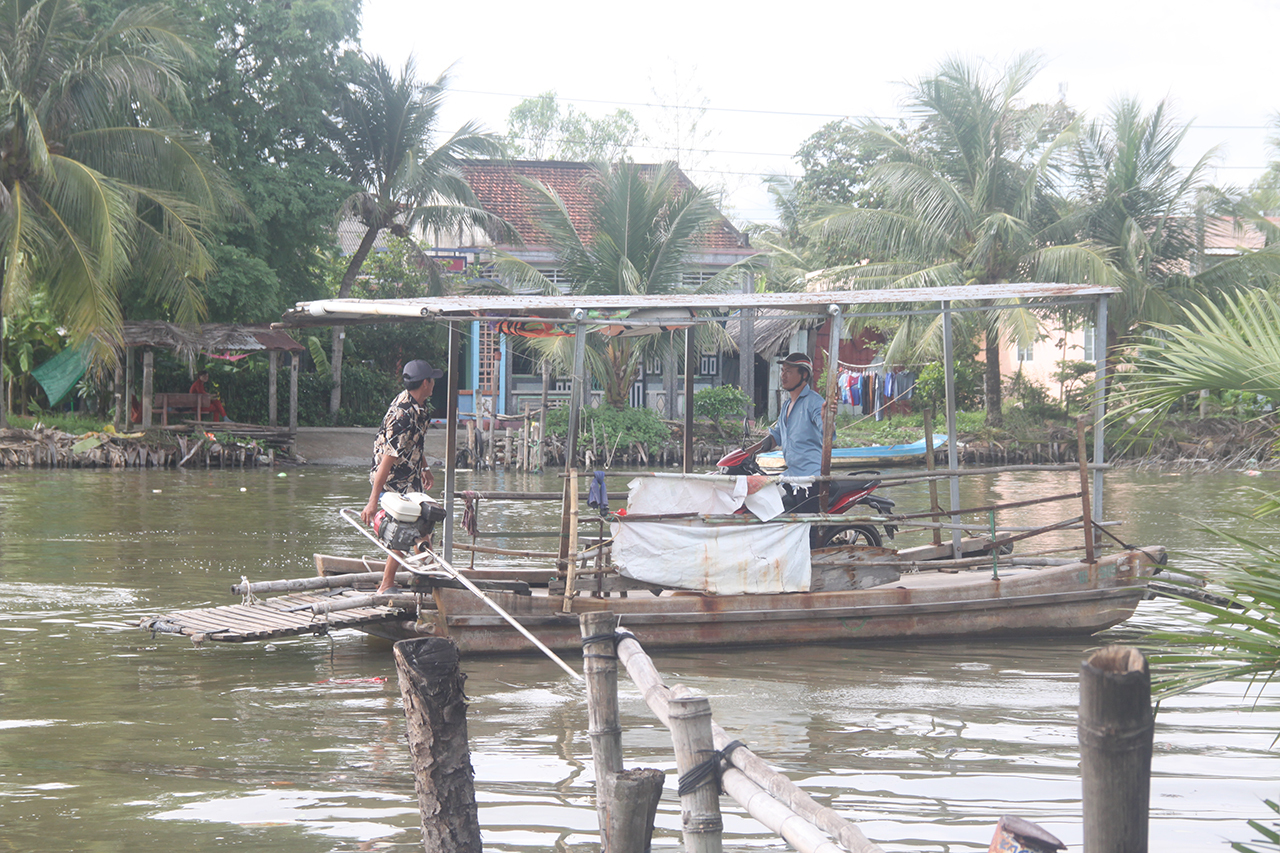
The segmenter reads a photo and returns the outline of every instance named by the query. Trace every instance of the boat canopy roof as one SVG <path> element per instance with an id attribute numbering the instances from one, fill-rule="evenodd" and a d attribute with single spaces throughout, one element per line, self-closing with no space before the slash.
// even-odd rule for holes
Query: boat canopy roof
<path id="1" fill-rule="evenodd" d="M 599 295 L 577 294 L 553 295 L 457 295 L 401 299 L 330 299 L 296 303 L 275 326 L 279 328 L 431 320 L 472 319 L 541 319 L 560 323 L 599 322 L 601 318 L 626 316 L 628 312 L 658 309 L 682 308 L 711 315 L 685 321 L 714 321 L 743 308 L 754 308 L 822 315 L 833 305 L 848 313 L 862 313 L 873 306 L 884 306 L 888 313 L 918 313 L 927 302 L 998 307 L 1002 303 L 1025 306 L 1029 300 L 1052 302 L 1091 298 L 1118 293 L 1119 288 L 1090 285 L 1051 283 L 1011 283 L 947 287 L 772 293 L 693 293 L 654 295 Z M 654 319 L 654 323 L 671 323 L 671 319 Z"/>

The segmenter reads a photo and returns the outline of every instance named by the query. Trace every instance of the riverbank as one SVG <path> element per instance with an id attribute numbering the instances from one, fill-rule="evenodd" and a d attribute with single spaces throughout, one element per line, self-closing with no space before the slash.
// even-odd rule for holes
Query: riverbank
<path id="1" fill-rule="evenodd" d="M 217 424 L 188 424 L 124 434 L 108 431 L 74 434 L 36 424 L 32 429 L 0 429 L 0 468 L 144 468 L 197 467 L 240 468 L 274 464 L 278 456 L 292 456 L 292 442 L 287 431 L 256 426 L 222 422 Z"/>
<path id="2" fill-rule="evenodd" d="M 304 464 L 358 467 L 369 465 L 375 427 L 299 427 L 291 437 L 287 430 L 233 423 L 189 424 L 125 434 L 103 431 L 76 434 L 35 424 L 35 428 L 0 430 L 0 468 L 152 467 L 248 467 L 277 464 Z M 1280 441 L 1280 428 L 1273 418 L 1245 421 L 1228 418 L 1167 420 L 1159 430 L 1145 435 L 1130 435 L 1119 429 L 1109 431 L 1106 456 L 1112 464 L 1201 470 L 1260 469 L 1273 466 L 1274 449 Z M 1077 461 L 1077 438 L 1072 427 L 1048 423 L 1013 434 L 988 430 L 959 433 L 961 465 L 1061 464 Z M 682 444 L 671 440 L 654 454 L 614 447 L 609 462 L 589 444 L 583 448 L 583 468 L 644 465 L 667 467 L 680 465 Z M 694 465 L 707 467 L 742 442 L 715 434 L 695 435 Z M 441 460 L 446 456 L 445 429 L 430 429 L 426 441 L 426 455 Z M 548 441 L 549 465 L 563 466 L 563 447 L 553 436 Z M 877 436 L 857 438 L 842 433 L 840 447 L 884 442 Z M 519 437 L 500 435 L 499 459 L 519 457 L 502 445 Z M 459 448 L 463 451 L 466 433 L 459 431 Z"/>

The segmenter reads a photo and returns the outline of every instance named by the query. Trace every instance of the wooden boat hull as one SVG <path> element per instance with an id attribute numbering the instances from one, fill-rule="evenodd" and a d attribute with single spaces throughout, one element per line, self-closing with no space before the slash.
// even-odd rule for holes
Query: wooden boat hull
<path id="1" fill-rule="evenodd" d="M 922 571 L 903 575 L 898 581 L 871 589 L 767 595 L 712 596 L 689 592 L 632 592 L 626 597 L 575 597 L 566 613 L 562 596 L 535 589 L 531 596 L 495 591 L 487 594 L 550 648 L 565 651 L 581 648 L 578 614 L 589 610 L 611 610 L 619 615 L 622 626 L 636 633 L 646 647 L 689 647 L 861 642 L 905 640 L 1088 635 L 1120 623 L 1133 614 L 1154 568 L 1152 558 L 1162 558 L 1163 548 L 1156 547 L 1105 556 L 1093 564 L 1079 563 L 1043 568 L 1005 568 L 994 581 L 990 568 L 954 572 Z M 450 636 L 464 653 L 507 653 L 532 651 L 528 642 L 498 615 L 467 591 L 439 588 L 431 594 L 436 606 L 419 610 L 418 617 L 361 627 L 367 633 L 393 640 L 427 636 Z"/>
<path id="2" fill-rule="evenodd" d="M 926 442 L 922 439 L 913 443 L 897 445 L 882 445 L 862 447 L 847 447 L 831 448 L 831 468 L 865 467 L 925 464 Z M 772 473 L 784 470 L 786 466 L 782 453 L 778 450 L 756 455 L 756 460 L 762 470 Z M 934 436 L 935 453 L 945 449 L 948 436 L 940 434 Z"/>

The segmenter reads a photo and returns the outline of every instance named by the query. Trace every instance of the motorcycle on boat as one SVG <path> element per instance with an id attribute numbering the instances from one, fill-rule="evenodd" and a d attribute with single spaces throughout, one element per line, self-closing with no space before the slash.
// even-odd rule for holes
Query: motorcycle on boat
<path id="1" fill-rule="evenodd" d="M 828 515 L 846 514 L 856 506 L 866 506 L 876 515 L 883 516 L 891 515 L 895 504 L 893 500 L 873 493 L 880 484 L 879 471 L 874 469 L 854 469 L 851 473 L 858 475 L 856 479 L 832 481 L 830 489 Z M 883 532 L 871 521 L 855 521 L 851 518 L 849 523 L 814 524 L 810 534 L 810 548 L 819 548 L 852 544 L 882 547 L 885 536 L 892 539 L 897 531 L 897 524 L 882 523 Z M 718 473 L 732 475 L 764 475 L 754 456 L 742 448 L 727 454 L 716 463 Z M 800 495 L 787 488 L 783 501 L 784 508 L 791 513 L 816 513 L 820 512 L 818 491 L 815 487 Z"/>

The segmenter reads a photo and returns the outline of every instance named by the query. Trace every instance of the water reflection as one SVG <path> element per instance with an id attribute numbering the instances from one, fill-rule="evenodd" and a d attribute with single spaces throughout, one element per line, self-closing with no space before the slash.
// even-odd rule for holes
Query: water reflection
<path id="1" fill-rule="evenodd" d="M 227 603 L 231 583 L 310 573 L 312 552 L 367 553 L 367 544 L 335 515 L 337 507 L 358 505 L 368 484 L 357 468 L 293 471 L 0 472 L 0 823 L 8 850 L 270 849 L 287 852 L 420 849 L 417 812 L 390 647 L 359 634 L 196 649 L 184 640 L 150 636 L 133 627 L 142 616 L 203 603 Z M 1007 642 L 664 652 L 656 660 L 668 684 L 684 683 L 709 695 L 718 721 L 826 803 L 855 819 L 889 850 L 985 850 L 998 815 L 1012 812 L 1037 821 L 1078 849 L 1080 788 L 1075 725 L 1078 667 L 1094 642 Z M 534 656 L 468 660 L 469 728 L 486 851 L 589 851 L 597 846 L 589 745 L 582 691 L 551 663 Z M 1154 766 L 1151 847 L 1169 852 L 1227 848 L 1223 839 L 1251 839 L 1245 820 L 1267 817 L 1261 798 L 1274 795 L 1273 741 L 1280 715 L 1269 702 L 1254 710 L 1241 685 L 1217 685 L 1160 706 Z M 1126 522 L 1117 534 L 1132 542 L 1168 544 L 1178 565 L 1203 569 L 1230 550 L 1196 530 L 1197 522 L 1229 527 L 1256 502 L 1256 478 L 1118 472 L 1109 478 L 1108 515 Z M 625 678 L 622 705 L 627 764 L 675 771 L 669 739 Z M 964 481 L 967 506 L 1073 491 L 1069 476 L 1010 474 Z M 547 540 L 516 539 L 521 530 L 553 527 L 555 506 L 531 502 L 502 509 L 485 502 L 481 519 L 499 522 L 511 541 L 544 548 Z M 777 847 L 768 834 L 734 807 L 726 818 L 727 850 Z M 555 491 L 558 477 L 465 475 L 459 488 Z M 657 846 L 679 846 L 679 804 L 670 789 L 659 808 Z M 1079 513 L 1071 502 L 1035 507 L 1004 523 L 1037 525 Z M 1111 634 L 1170 622 L 1176 605 L 1146 601 L 1131 624 Z M 890 493 L 902 508 L 924 508 L 928 489 L 919 483 Z"/>

